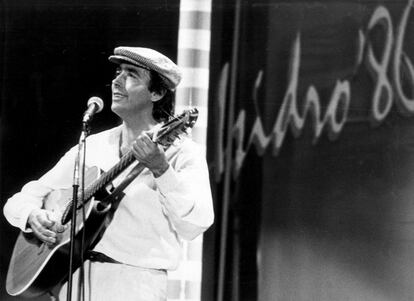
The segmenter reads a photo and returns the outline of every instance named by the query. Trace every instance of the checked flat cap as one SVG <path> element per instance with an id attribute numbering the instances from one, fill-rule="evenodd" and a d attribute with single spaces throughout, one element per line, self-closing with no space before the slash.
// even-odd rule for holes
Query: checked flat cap
<path id="1" fill-rule="evenodd" d="M 114 55 L 109 56 L 109 61 L 119 64 L 123 62 L 129 63 L 146 69 L 152 70 L 160 74 L 166 85 L 170 90 L 174 90 L 181 80 L 181 73 L 177 65 L 167 57 L 159 52 L 149 48 L 135 47 L 126 47 L 122 46 L 114 49 Z"/>

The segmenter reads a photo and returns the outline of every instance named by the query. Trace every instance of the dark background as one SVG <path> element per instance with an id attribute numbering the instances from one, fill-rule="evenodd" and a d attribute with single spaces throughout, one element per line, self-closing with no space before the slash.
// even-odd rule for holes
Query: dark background
<path id="1" fill-rule="evenodd" d="M 356 68 L 359 29 L 365 33 L 371 16 L 377 7 L 384 6 L 390 14 L 395 38 L 402 14 L 409 1 L 281 1 L 259 0 L 254 1 L 241 1 L 240 30 L 236 33 L 239 44 L 236 75 L 235 119 L 242 109 L 246 112 L 244 148 L 246 147 L 255 118 L 260 117 L 266 134 L 270 135 L 276 120 L 288 86 L 288 71 L 295 39 L 300 33 L 301 51 L 297 103 L 301 116 L 306 91 L 311 84 L 318 90 L 323 116 L 337 80 L 349 80 L 351 87 L 351 100 L 347 121 L 337 140 L 329 139 L 326 130 L 317 141 L 313 142 L 313 120 L 309 115 L 300 136 L 295 137 L 289 129 L 279 154 L 274 154 L 272 142 L 262 154 L 251 146 L 239 175 L 231 184 L 231 189 L 226 263 L 225 300 L 307 300 L 323 301 L 342 300 L 412 300 L 414 283 L 414 202 L 414 118 L 401 113 L 394 104 L 387 118 L 380 125 L 373 125 L 370 119 L 375 80 L 368 73 L 365 57 L 363 64 Z M 224 65 L 232 62 L 235 4 L 239 1 L 227 0 L 213 1 L 211 87 L 210 112 L 217 112 L 218 76 Z M 209 114 L 209 150 L 210 165 L 217 172 L 218 123 L 213 119 L 218 115 Z M 414 14 L 411 10 L 403 47 L 410 60 L 414 62 Z M 378 59 L 384 48 L 384 30 L 379 25 L 367 35 Z M 263 71 L 262 85 L 256 102 L 251 95 L 258 71 Z M 215 197 L 219 205 L 223 202 L 224 172 L 216 185 Z M 414 83 L 411 78 L 403 76 L 406 94 L 412 99 Z M 225 126 L 232 126 L 235 120 L 228 120 L 229 104 L 228 94 Z M 387 75 L 391 81 L 392 56 Z M 217 205 L 217 210 L 221 213 L 222 207 Z"/>
<path id="2" fill-rule="evenodd" d="M 79 137 L 81 116 L 86 107 L 87 100 L 92 96 L 99 96 L 104 100 L 105 108 L 94 120 L 92 132 L 108 128 L 118 123 L 118 119 L 110 110 L 110 85 L 115 69 L 108 57 L 116 46 L 138 46 L 155 48 L 175 60 L 177 49 L 179 10 L 179 0 L 153 0 L 149 1 L 133 0 L 105 1 L 56 1 L 38 0 L 28 1 L 2 0 L 0 4 L 0 93 L 1 103 L 0 170 L 1 174 L 0 191 L 2 204 L 28 181 L 37 178 L 54 165 L 69 147 L 77 143 Z M 11 253 L 18 231 L 10 226 L 1 214 L 0 221 L 1 225 L 0 300 L 18 300 L 7 295 L 4 288 L 7 268 Z"/>

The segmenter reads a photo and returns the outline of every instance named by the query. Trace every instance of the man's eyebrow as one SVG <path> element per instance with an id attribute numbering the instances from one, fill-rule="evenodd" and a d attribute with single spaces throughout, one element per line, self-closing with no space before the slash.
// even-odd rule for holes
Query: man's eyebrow
<path id="1" fill-rule="evenodd" d="M 125 70 L 129 72 L 134 73 L 138 75 L 140 75 L 140 72 L 136 69 L 132 67 L 126 66 L 128 67 L 124 67 L 124 71 Z"/>

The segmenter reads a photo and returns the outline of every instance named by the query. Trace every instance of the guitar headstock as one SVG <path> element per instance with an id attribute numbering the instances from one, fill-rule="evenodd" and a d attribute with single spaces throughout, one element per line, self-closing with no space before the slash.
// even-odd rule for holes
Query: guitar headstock
<path id="1" fill-rule="evenodd" d="M 198 111 L 195 107 L 189 110 L 185 110 L 179 115 L 174 116 L 159 129 L 153 138 L 153 141 L 165 147 L 167 147 L 173 143 L 179 137 L 193 127 L 197 120 L 198 116 Z"/>

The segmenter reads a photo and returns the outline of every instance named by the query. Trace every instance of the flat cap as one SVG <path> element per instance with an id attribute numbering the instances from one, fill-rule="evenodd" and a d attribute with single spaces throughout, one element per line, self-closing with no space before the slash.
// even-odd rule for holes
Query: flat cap
<path id="1" fill-rule="evenodd" d="M 135 47 L 126 47 L 122 46 L 114 49 L 114 55 L 109 56 L 109 61 L 119 64 L 123 62 L 129 63 L 146 69 L 152 70 L 160 74 L 166 85 L 170 90 L 174 90 L 181 80 L 181 73 L 177 65 L 167 57 L 159 52 L 149 48 Z"/>

